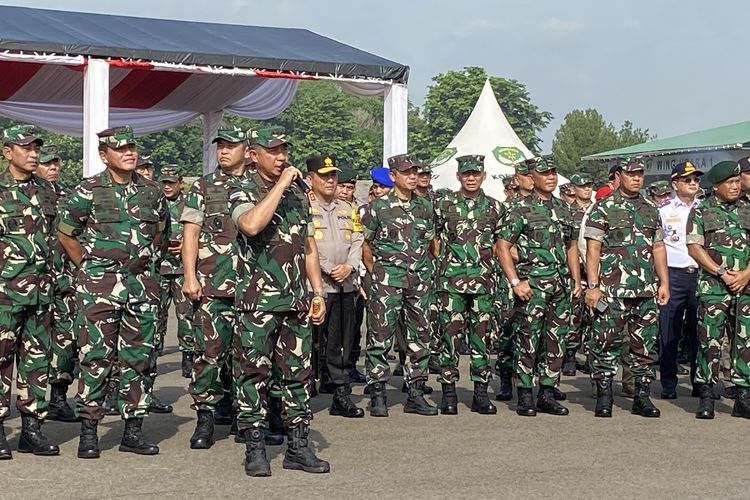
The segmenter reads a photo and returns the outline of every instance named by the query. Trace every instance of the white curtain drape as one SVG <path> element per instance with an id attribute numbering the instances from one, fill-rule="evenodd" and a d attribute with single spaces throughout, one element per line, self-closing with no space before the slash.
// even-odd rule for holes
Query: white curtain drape
<path id="1" fill-rule="evenodd" d="M 106 61 L 98 59 L 91 59 L 84 71 L 84 109 L 88 110 L 83 115 L 82 133 L 84 138 L 83 151 L 83 177 L 89 177 L 104 170 L 105 166 L 100 159 L 98 152 L 98 140 L 96 133 L 107 128 L 109 119 L 109 65 Z"/>
<path id="2" fill-rule="evenodd" d="M 222 111 L 215 111 L 213 112 L 205 113 L 201 115 L 203 123 L 203 173 L 207 174 L 213 171 L 217 167 L 216 152 L 216 145 L 211 142 L 215 138 L 220 127 L 223 115 Z"/>

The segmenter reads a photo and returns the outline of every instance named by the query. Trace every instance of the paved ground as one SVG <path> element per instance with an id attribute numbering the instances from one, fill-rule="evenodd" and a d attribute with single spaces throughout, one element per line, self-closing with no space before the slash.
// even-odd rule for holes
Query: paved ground
<path id="1" fill-rule="evenodd" d="M 327 415 L 330 395 L 314 399 L 315 417 L 311 436 L 319 455 L 332 463 L 332 474 L 314 475 L 281 469 L 284 447 L 269 448 L 273 478 L 246 478 L 242 465 L 244 448 L 228 436 L 228 427 L 218 427 L 218 443 L 209 451 L 190 451 L 188 441 L 194 426 L 185 380 L 179 377 L 179 354 L 172 348 L 161 360 L 157 391 L 161 399 L 175 405 L 175 414 L 150 416 L 144 425 L 147 435 L 161 444 L 160 456 L 141 457 L 116 451 L 124 424 L 118 418 L 108 417 L 99 428 L 104 455 L 98 460 L 80 460 L 75 457 L 79 425 L 54 422 L 45 423 L 46 434 L 61 444 L 61 456 L 49 458 L 15 454 L 12 461 L 0 462 L 1 481 L 0 498 L 182 498 L 223 497 L 310 498 L 324 496 L 331 498 L 466 498 L 470 497 L 529 498 L 749 498 L 747 477 L 750 454 L 747 443 L 750 421 L 729 417 L 731 407 L 725 399 L 719 406 L 715 421 L 698 421 L 692 417 L 696 403 L 684 385 L 677 401 L 654 400 L 663 413 L 659 420 L 649 420 L 629 414 L 630 400 L 616 397 L 616 413 L 612 419 L 595 419 L 589 381 L 582 376 L 564 379 L 563 389 L 569 392 L 570 417 L 516 417 L 513 404 L 500 403 L 498 416 L 480 416 L 470 412 L 471 390 L 469 381 L 460 382 L 459 396 L 462 403 L 458 416 L 421 417 L 402 413 L 403 396 L 393 385 L 388 393 L 391 418 L 350 420 Z M 13 448 L 17 444 L 20 421 L 16 412 L 7 423 Z M 355 400 L 363 409 L 362 386 L 355 386 Z"/>

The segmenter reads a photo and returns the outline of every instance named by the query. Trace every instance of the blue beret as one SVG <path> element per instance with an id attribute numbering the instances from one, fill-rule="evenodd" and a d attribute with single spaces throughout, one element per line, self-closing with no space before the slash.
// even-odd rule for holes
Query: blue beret
<path id="1" fill-rule="evenodd" d="M 372 181 L 378 183 L 387 187 L 393 187 L 394 184 L 390 177 L 390 169 L 385 167 L 376 167 L 371 170 L 371 177 Z"/>

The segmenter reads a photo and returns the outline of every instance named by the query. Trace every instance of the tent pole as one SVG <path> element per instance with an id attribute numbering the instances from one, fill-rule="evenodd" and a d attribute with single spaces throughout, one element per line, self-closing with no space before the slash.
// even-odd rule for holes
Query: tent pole
<path id="1" fill-rule="evenodd" d="M 88 58 L 88 62 L 84 70 L 84 95 L 83 138 L 83 177 L 90 177 L 104 170 L 105 166 L 100 160 L 98 150 L 98 140 L 96 133 L 108 128 L 109 124 L 109 65 L 107 60 Z"/>
<path id="2" fill-rule="evenodd" d="M 217 168 L 216 153 L 216 146 L 211 141 L 215 138 L 221 124 L 223 116 L 223 110 L 204 113 L 201 116 L 203 123 L 203 171 L 204 175 L 212 172 Z"/>
<path id="3" fill-rule="evenodd" d="M 408 152 L 407 146 L 408 126 L 407 120 L 408 110 L 408 91 L 406 86 L 402 84 L 393 84 L 386 88 L 384 99 L 384 120 L 383 165 L 386 166 L 388 157 Z"/>

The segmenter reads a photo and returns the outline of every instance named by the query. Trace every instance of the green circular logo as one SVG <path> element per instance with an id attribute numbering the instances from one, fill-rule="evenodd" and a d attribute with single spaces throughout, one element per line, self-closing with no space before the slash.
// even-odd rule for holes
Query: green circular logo
<path id="1" fill-rule="evenodd" d="M 431 164 L 432 167 L 441 165 L 445 163 L 453 157 L 457 153 L 457 148 L 447 148 L 440 153 L 433 161 Z"/>
<path id="2" fill-rule="evenodd" d="M 523 153 L 516 147 L 499 147 L 494 148 L 492 152 L 497 161 L 505 165 L 510 166 L 514 165 L 518 161 L 523 159 L 524 157 Z"/>

